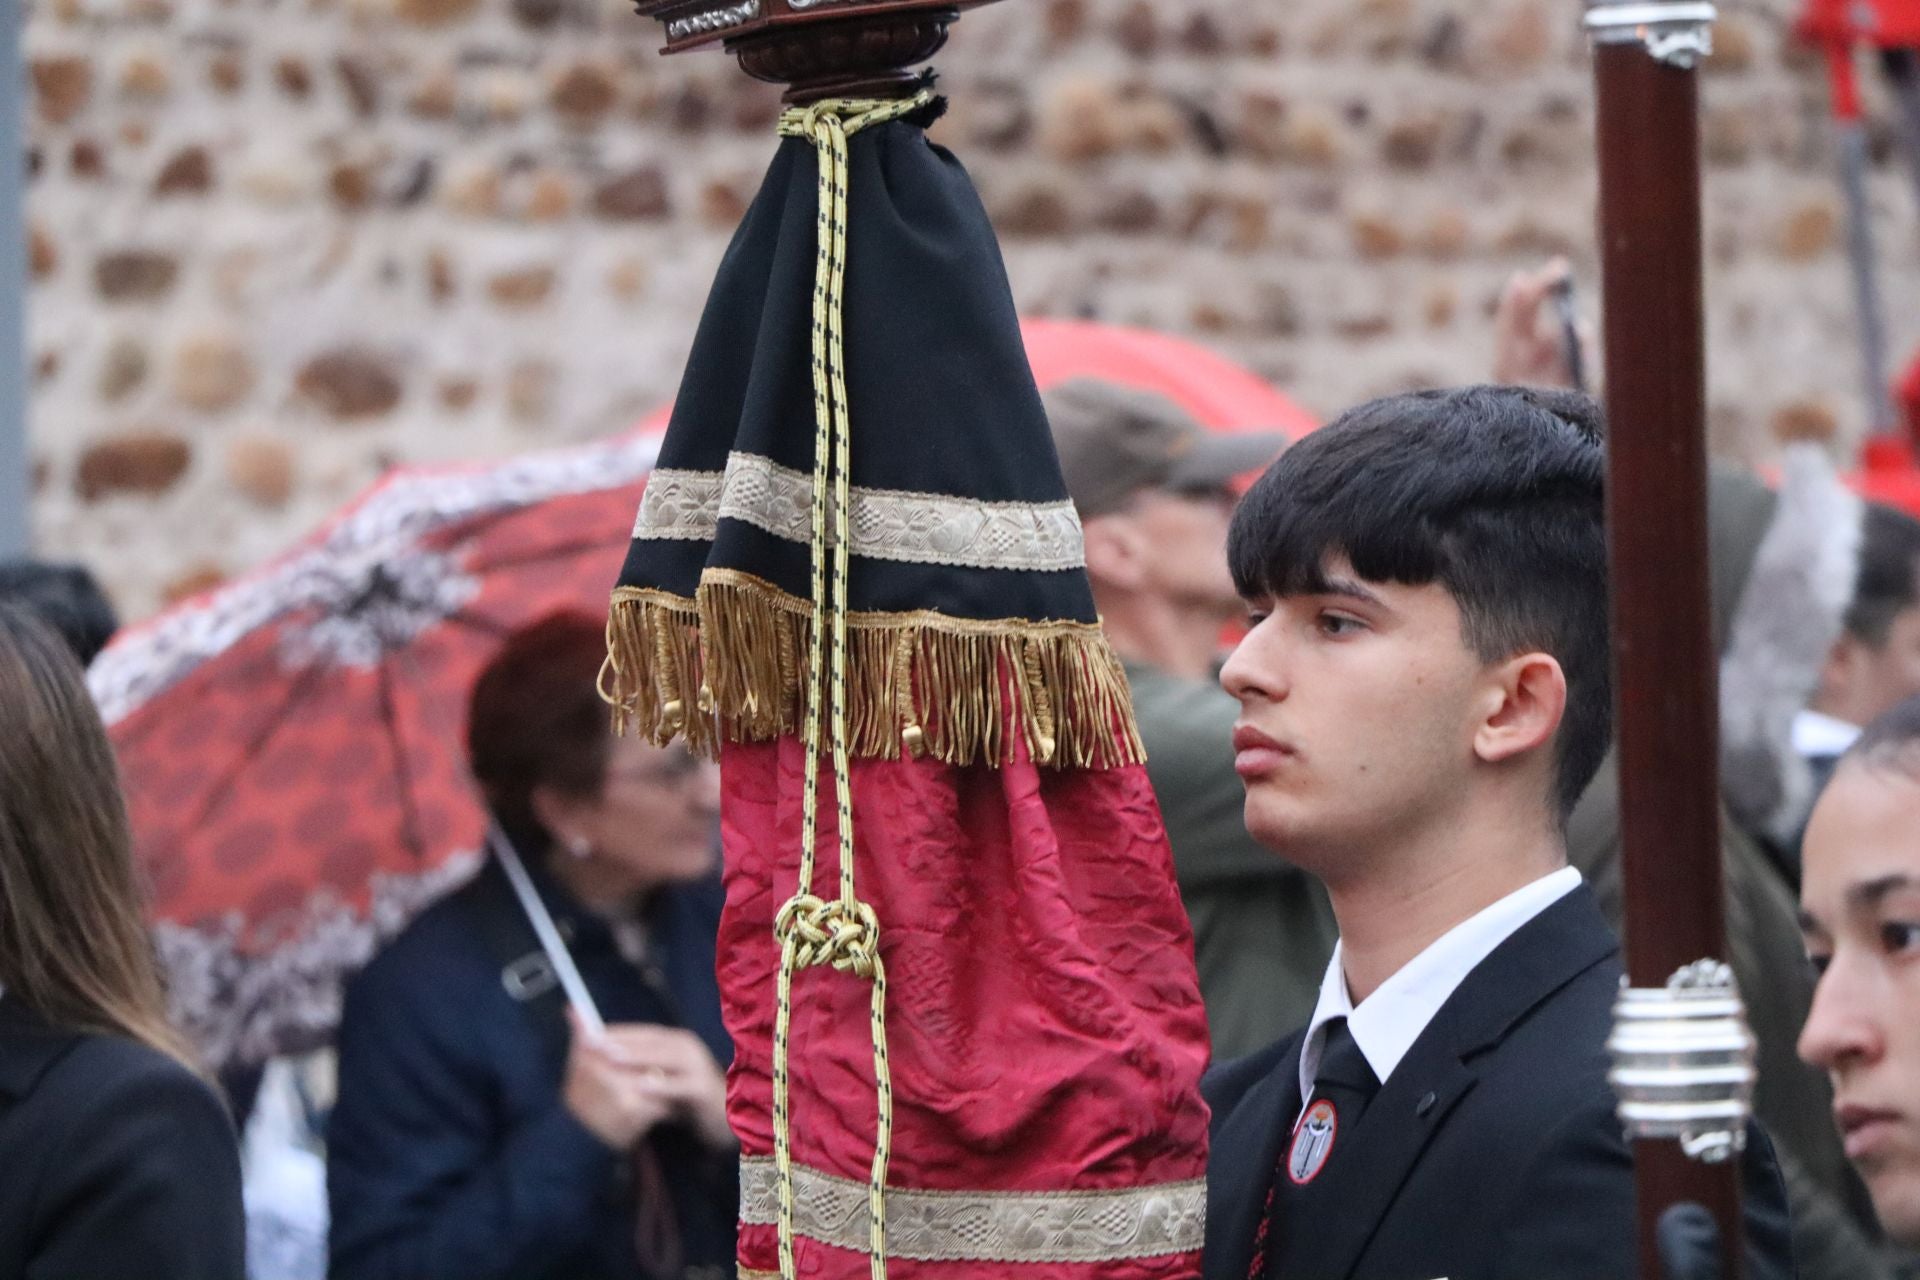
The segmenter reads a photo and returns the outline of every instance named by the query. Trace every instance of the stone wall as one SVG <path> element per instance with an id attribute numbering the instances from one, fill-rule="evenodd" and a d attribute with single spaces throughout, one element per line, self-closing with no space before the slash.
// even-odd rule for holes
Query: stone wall
<path id="1" fill-rule="evenodd" d="M 718 55 L 658 58 L 656 31 L 613 0 L 30 0 L 28 22 L 35 531 L 42 551 L 94 563 L 129 616 L 260 562 L 396 463 L 493 456 L 618 431 L 670 397 L 708 280 L 769 155 L 777 97 Z M 997 221 L 1022 307 L 1183 332 L 1255 367 L 1322 414 L 1373 392 L 1486 375 L 1491 302 L 1507 273 L 1557 251 L 1574 258 L 1593 306 L 1591 98 L 1575 0 L 1013 0 L 968 15 L 939 64 L 955 105 L 937 133 L 967 161 Z M 1780 0 L 1733 7 L 1705 79 L 1714 440 L 1727 451 L 1762 454 L 1781 415 L 1861 423 L 1842 226 L 1819 66 L 1790 46 Z M 1873 192 L 1889 299 L 1904 305 L 1920 276 L 1913 192 L 1882 127 Z M 1920 315 L 1893 316 L 1897 354 L 1920 341 Z"/>

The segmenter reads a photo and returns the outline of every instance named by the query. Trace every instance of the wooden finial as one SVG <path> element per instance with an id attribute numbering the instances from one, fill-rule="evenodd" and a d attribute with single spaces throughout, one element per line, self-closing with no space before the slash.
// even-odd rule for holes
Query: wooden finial
<path id="1" fill-rule="evenodd" d="M 786 102 L 804 103 L 830 97 L 894 97 L 910 95 L 924 84 L 914 69 L 939 51 L 960 11 L 992 0 L 636 0 L 636 12 L 663 22 L 667 37 L 665 52 L 676 53 L 720 42 L 754 78 L 788 85 Z"/>

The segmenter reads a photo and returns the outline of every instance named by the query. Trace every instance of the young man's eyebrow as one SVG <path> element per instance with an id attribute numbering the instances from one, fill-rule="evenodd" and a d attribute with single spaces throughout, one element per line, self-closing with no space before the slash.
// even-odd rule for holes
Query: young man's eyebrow
<path id="1" fill-rule="evenodd" d="M 1363 603 L 1379 606 L 1385 605 L 1380 597 L 1356 580 L 1342 576 L 1332 576 L 1325 579 L 1318 590 L 1305 594 L 1330 595 L 1348 598 Z"/>
<path id="2" fill-rule="evenodd" d="M 1902 873 L 1891 873 L 1864 881 L 1849 887 L 1845 895 L 1849 905 L 1858 910 L 1870 910 L 1891 894 L 1906 889 L 1920 889 L 1920 877 Z"/>

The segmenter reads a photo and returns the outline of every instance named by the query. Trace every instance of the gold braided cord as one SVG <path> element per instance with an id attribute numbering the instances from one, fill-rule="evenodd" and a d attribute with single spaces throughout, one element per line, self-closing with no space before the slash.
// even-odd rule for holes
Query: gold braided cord
<path id="1" fill-rule="evenodd" d="M 885 1191 L 892 1136 L 892 1094 L 887 1050 L 885 969 L 880 955 L 878 916 L 857 894 L 851 801 L 847 669 L 851 427 L 844 373 L 843 295 L 847 248 L 848 139 L 853 133 L 918 112 L 933 101 L 930 91 L 897 101 L 829 100 L 786 111 L 780 120 L 780 135 L 812 140 L 818 160 L 817 250 L 811 349 L 816 428 L 811 520 L 811 610 L 805 695 L 802 837 L 798 890 L 776 915 L 775 934 L 781 945 L 772 1072 L 779 1268 L 782 1280 L 795 1280 L 789 1059 L 792 982 L 798 969 L 825 964 L 871 982 L 870 1022 L 877 1101 L 876 1136 L 869 1180 L 869 1249 L 872 1280 L 887 1277 Z M 840 897 L 831 903 L 813 895 L 822 719 L 828 722 L 835 785 Z M 833 518 L 831 592 L 827 580 L 828 514 Z M 822 676 L 830 681 L 830 711 L 822 706 Z"/>

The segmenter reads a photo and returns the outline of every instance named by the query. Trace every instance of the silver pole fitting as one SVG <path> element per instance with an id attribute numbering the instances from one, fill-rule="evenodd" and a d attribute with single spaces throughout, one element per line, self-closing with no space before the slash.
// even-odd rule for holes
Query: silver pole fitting
<path id="1" fill-rule="evenodd" d="M 1711 31 L 1718 14 L 1715 4 L 1662 0 L 1650 3 L 1595 3 L 1588 9 L 1584 24 L 1594 44 L 1640 43 L 1660 63 L 1691 70 L 1712 51 Z"/>
<path id="2" fill-rule="evenodd" d="M 1708 1164 L 1722 1163 L 1744 1150 L 1756 1075 L 1756 1047 L 1730 967 L 1718 961 L 1700 960 L 1677 971 L 1661 989 L 1623 987 L 1614 1005 L 1614 1027 L 1606 1045 L 1613 1064 L 1608 1079 L 1618 1099 L 1618 1114 L 1630 1139 L 1677 1139 L 1687 1156 Z"/>

